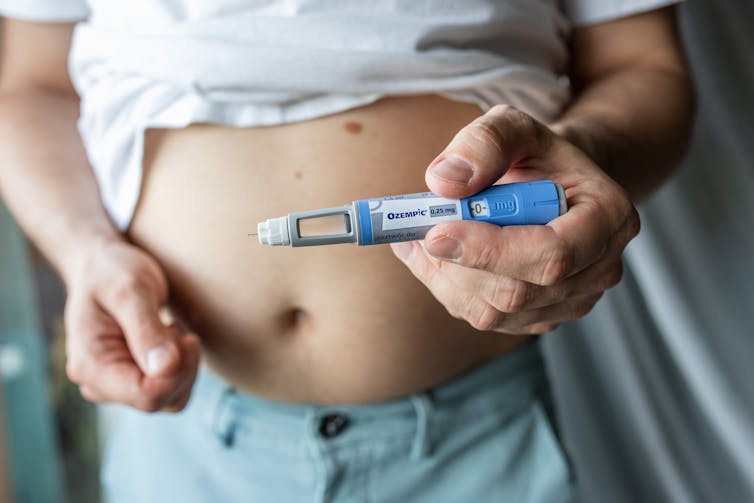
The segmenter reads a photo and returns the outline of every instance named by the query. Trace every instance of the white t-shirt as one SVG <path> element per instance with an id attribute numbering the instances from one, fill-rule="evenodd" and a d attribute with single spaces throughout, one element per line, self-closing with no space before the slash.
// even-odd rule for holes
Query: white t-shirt
<path id="1" fill-rule="evenodd" d="M 486 109 L 498 103 L 510 103 L 544 121 L 555 118 L 570 97 L 563 75 L 568 61 L 567 42 L 570 25 L 594 23 L 674 3 L 679 0 L 395 0 L 391 1 L 335 0 L 139 0 L 124 2 L 105 0 L 0 0 L 0 14 L 36 20 L 81 20 L 75 31 L 70 60 L 71 77 L 83 101 L 79 127 L 106 207 L 116 225 L 123 230 L 129 224 L 140 192 L 143 132 L 149 127 L 180 128 L 194 122 L 219 123 L 238 127 L 270 125 L 308 119 L 365 105 L 385 96 L 435 93 L 475 103 Z"/>

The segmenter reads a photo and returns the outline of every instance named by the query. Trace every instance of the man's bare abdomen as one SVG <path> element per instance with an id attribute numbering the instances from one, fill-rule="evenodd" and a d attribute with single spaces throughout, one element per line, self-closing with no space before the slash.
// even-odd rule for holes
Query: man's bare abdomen
<path id="1" fill-rule="evenodd" d="M 368 402 L 405 395 L 434 386 L 464 370 L 524 343 L 525 339 L 476 331 L 463 321 L 454 319 L 394 256 L 388 246 L 362 247 L 343 245 L 303 248 L 264 247 L 250 236 L 259 221 L 294 211 L 341 205 L 358 198 L 424 191 L 424 169 L 459 129 L 481 113 L 476 106 L 429 96 L 383 100 L 370 106 L 309 121 L 275 127 L 240 129 L 200 124 L 182 130 L 148 131 L 143 191 L 129 234 L 134 241 L 152 253 L 163 265 L 170 281 L 172 304 L 178 315 L 202 337 L 206 361 L 212 368 L 238 387 L 272 399 L 322 403 Z"/>

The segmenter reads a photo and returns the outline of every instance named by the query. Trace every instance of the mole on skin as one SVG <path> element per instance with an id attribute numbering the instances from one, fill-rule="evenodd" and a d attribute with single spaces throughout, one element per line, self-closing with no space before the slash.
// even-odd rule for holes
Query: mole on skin
<path id="1" fill-rule="evenodd" d="M 296 171 L 294 174 L 294 177 L 297 179 L 301 179 L 302 177 L 302 173 L 300 171 Z"/>
<path id="2" fill-rule="evenodd" d="M 363 130 L 363 126 L 362 124 L 357 122 L 349 121 L 344 124 L 344 129 L 349 133 L 354 134 L 358 134 Z"/>

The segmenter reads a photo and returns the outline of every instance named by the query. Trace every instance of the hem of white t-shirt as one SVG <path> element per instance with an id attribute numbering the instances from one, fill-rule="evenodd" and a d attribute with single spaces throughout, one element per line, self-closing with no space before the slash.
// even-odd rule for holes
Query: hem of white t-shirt
<path id="1" fill-rule="evenodd" d="M 569 13 L 569 20 L 574 27 L 588 26 L 610 21 L 659 9 L 675 4 L 681 3 L 686 0 L 644 0 L 638 1 L 626 2 L 618 8 L 608 7 L 601 9 L 591 9 L 587 12 L 577 12 Z"/>
<path id="2" fill-rule="evenodd" d="M 0 0 L 0 17 L 32 22 L 46 22 L 53 23 L 76 22 L 81 21 L 87 18 L 89 14 L 86 9 L 78 9 L 74 8 L 68 9 L 47 9 L 19 7 L 18 5 L 11 6 L 7 6 Z"/>

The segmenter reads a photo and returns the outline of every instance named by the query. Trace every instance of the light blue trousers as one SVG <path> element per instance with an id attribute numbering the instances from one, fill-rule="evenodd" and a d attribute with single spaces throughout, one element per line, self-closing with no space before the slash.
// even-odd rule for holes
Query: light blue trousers
<path id="1" fill-rule="evenodd" d="M 475 369 L 435 389 L 403 399 L 360 406 L 323 406 L 277 403 L 235 391 L 204 368 L 199 375 L 189 407 L 180 414 L 145 414 L 123 408 L 106 450 L 103 477 L 107 500 L 112 503 L 218 502 L 338 502 L 443 503 L 530 502 L 553 503 L 574 501 L 570 473 L 543 404 L 548 389 L 537 345 L 533 344 Z"/>

